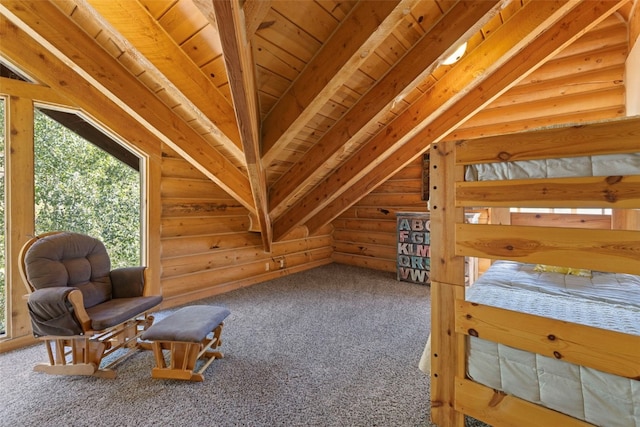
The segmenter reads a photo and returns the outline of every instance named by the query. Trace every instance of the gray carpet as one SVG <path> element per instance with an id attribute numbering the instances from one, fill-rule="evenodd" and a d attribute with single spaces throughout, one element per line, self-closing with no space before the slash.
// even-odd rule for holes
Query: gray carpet
<path id="1" fill-rule="evenodd" d="M 33 364 L 45 361 L 44 347 L 40 345 L 0 355 L 0 425 L 5 426 L 295 426 L 429 426 L 429 380 L 417 367 L 428 334 L 430 320 L 429 287 L 396 281 L 394 274 L 335 264 L 319 268 L 263 283 L 198 302 L 227 306 L 232 312 L 225 322 L 222 350 L 226 357 L 214 362 L 205 373 L 205 382 L 199 383 L 152 379 L 149 374 L 154 361 L 151 352 L 140 352 L 117 367 L 118 378 L 112 380 L 87 377 L 62 377 L 33 372 Z M 171 310 L 158 313 L 158 319 L 170 314 Z"/>

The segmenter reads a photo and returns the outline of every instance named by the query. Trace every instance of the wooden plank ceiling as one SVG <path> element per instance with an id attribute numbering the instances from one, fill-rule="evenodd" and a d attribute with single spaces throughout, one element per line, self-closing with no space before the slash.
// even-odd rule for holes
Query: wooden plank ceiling
<path id="1" fill-rule="evenodd" d="M 313 234 L 428 149 L 429 144 L 447 135 L 566 46 L 620 8 L 629 10 L 630 1 L 559 1 L 489 0 L 478 1 L 416 0 L 301 0 L 285 1 L 245 0 L 80 0 L 47 1 L 3 0 L 0 13 L 35 37 L 47 39 L 58 56 L 81 72 L 93 85 L 143 121 L 171 147 L 251 211 L 255 231 L 261 232 L 265 251 L 299 226 Z M 451 66 L 442 63 L 463 41 L 467 43 L 466 54 Z"/>

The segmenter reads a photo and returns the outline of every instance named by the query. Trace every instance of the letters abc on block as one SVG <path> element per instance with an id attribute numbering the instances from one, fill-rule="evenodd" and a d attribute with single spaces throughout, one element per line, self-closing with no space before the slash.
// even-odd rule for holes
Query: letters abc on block
<path id="1" fill-rule="evenodd" d="M 398 280 L 422 284 L 430 284 L 430 216 L 428 213 L 406 212 L 408 213 L 397 213 L 397 276 Z"/>

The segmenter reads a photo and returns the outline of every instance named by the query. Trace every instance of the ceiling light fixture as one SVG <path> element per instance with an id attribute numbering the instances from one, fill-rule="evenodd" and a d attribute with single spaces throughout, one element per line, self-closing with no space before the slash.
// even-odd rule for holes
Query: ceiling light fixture
<path id="1" fill-rule="evenodd" d="M 451 55 L 442 61 L 442 65 L 450 65 L 455 63 L 456 62 L 461 59 L 461 58 L 464 54 L 466 50 L 467 44 L 467 42 L 465 42 L 459 46 Z"/>

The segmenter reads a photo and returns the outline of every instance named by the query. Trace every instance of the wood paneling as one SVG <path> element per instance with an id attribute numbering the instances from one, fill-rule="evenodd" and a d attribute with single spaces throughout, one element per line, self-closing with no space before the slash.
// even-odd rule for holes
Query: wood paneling
<path id="1" fill-rule="evenodd" d="M 509 132 L 539 124 L 571 123 L 584 120 L 603 120 L 624 113 L 624 96 L 622 84 L 624 80 L 624 55 L 627 49 L 625 24 L 614 18 L 610 18 L 557 54 L 557 60 L 552 59 L 527 79 L 506 92 L 451 135 L 448 139 L 456 137 L 475 138 L 496 132 Z M 421 170 L 420 162 L 416 160 L 373 191 L 339 217 L 333 223 L 337 230 L 346 229 L 372 228 L 371 224 L 394 224 L 396 212 L 403 210 L 414 211 L 426 211 L 426 202 L 420 202 Z M 507 135 L 500 141 L 504 143 L 494 147 L 481 144 L 465 147 L 459 151 L 458 162 L 465 163 L 467 158 L 466 152 L 477 148 L 476 157 L 467 161 L 477 161 L 481 157 L 487 159 L 498 159 L 506 153 L 514 160 L 548 156 L 553 153 L 558 156 L 566 155 L 567 146 L 556 142 L 563 139 L 560 130 L 550 130 L 550 135 L 530 134 L 538 140 L 527 143 L 527 153 L 515 153 L 511 138 Z M 626 150 L 638 141 L 637 126 L 633 123 L 620 125 L 616 139 L 624 138 L 630 145 L 609 147 L 598 144 L 601 151 Z M 359 258 L 343 257 L 340 252 L 348 248 L 344 246 L 336 244 L 334 258 L 347 263 L 362 264 Z M 596 149 L 596 143 L 590 144 L 588 138 L 597 139 L 597 132 L 592 129 L 588 135 L 575 143 L 589 149 Z M 474 200 L 468 199 L 466 206 L 488 206 L 488 201 L 480 189 Z M 543 202 L 539 191 L 523 197 L 536 205 L 547 203 Z M 365 242 L 349 241 L 349 253 L 353 256 L 354 248 L 365 247 Z M 558 206 L 567 207 L 565 196 L 559 196 Z M 582 61 L 586 64 L 580 73 L 575 70 Z M 613 63 L 602 55 L 608 55 L 615 59 Z M 588 69 L 591 63 L 596 63 L 595 70 Z M 562 67 L 574 63 L 573 70 Z M 395 230 L 387 229 L 388 234 L 393 234 Z M 477 184 L 481 187 L 496 184 Z M 592 184 L 584 184 L 593 191 Z M 632 187 L 638 187 L 633 183 L 628 183 Z M 602 202 L 608 206 L 612 202 Z M 389 266 L 384 262 L 378 265 Z"/>
<path id="2" fill-rule="evenodd" d="M 611 16 L 563 50 L 533 73 L 497 99 L 451 134 L 449 139 L 465 139 L 502 134 L 542 127 L 570 123 L 580 123 L 625 116 L 625 100 L 622 91 L 625 80 L 625 59 L 629 51 L 626 24 L 615 16 Z"/>
<path id="3" fill-rule="evenodd" d="M 164 307 L 173 306 L 269 279 L 331 262 L 332 240 L 330 235 L 332 228 L 325 228 L 319 235 L 310 236 L 292 233 L 287 240 L 273 245 L 271 253 L 265 253 L 260 234 L 248 231 L 251 225 L 249 211 L 240 205 L 173 151 L 165 147 L 162 159 L 162 204 L 161 237 L 162 291 L 165 298 Z"/>
<path id="4" fill-rule="evenodd" d="M 344 263 L 392 272 L 396 272 L 396 212 L 427 212 L 426 201 L 421 200 L 422 170 L 420 159 L 401 171 L 392 178 L 339 217 L 332 223 L 335 229 L 333 234 L 335 251 L 333 257 L 336 262 Z"/>

